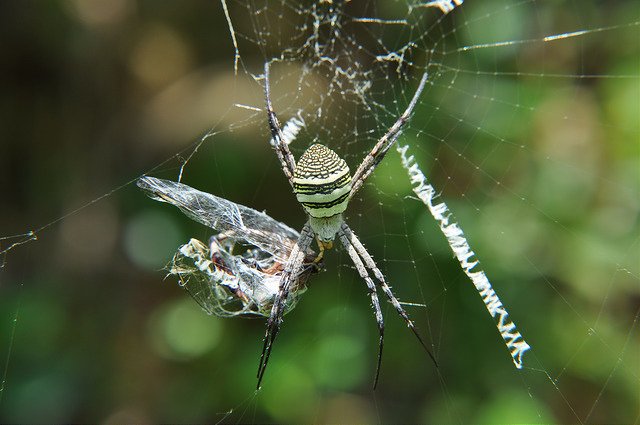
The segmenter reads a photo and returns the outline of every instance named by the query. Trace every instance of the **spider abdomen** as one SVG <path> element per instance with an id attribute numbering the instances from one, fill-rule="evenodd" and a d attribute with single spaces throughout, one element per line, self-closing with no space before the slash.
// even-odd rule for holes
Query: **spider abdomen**
<path id="1" fill-rule="evenodd" d="M 293 179 L 295 196 L 310 216 L 314 218 L 327 218 L 342 213 L 347 207 L 351 185 L 351 177 L 349 168 L 345 161 L 338 156 L 334 151 L 321 144 L 314 144 L 306 150 L 296 165 Z"/>

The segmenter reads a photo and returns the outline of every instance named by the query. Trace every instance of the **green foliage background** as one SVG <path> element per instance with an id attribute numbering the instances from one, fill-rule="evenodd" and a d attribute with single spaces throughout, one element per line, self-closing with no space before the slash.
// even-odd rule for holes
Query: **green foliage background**
<path id="1" fill-rule="evenodd" d="M 182 158 L 202 133 L 246 120 L 247 113 L 231 106 L 234 102 L 261 105 L 260 87 L 244 75 L 233 76 L 233 48 L 219 2 L 84 1 L 12 2 L 0 6 L 1 45 L 0 235 L 12 235 L 40 228 L 37 240 L 9 251 L 0 270 L 0 361 L 6 361 L 0 404 L 1 422 L 303 422 L 367 423 L 372 422 L 493 423 L 503 422 L 628 423 L 639 421 L 640 357 L 637 325 L 640 309 L 639 267 L 640 7 L 636 1 L 535 1 L 536 19 L 549 28 L 622 28 L 586 35 L 567 47 L 534 52 L 513 64 L 491 54 L 483 59 L 517 73 L 574 74 L 578 78 L 503 78 L 484 94 L 481 76 L 460 76 L 455 88 L 501 99 L 520 98 L 530 109 L 508 104 L 488 110 L 470 108 L 449 89 L 434 87 L 431 94 L 472 122 L 480 121 L 486 133 L 515 142 L 514 148 L 488 151 L 480 139 L 464 152 L 483 172 L 475 173 L 440 146 L 422 147 L 415 153 L 461 223 L 490 278 L 533 349 L 530 368 L 520 374 L 514 368 L 477 295 L 458 268 L 434 223 L 420 204 L 406 197 L 411 189 L 393 152 L 376 173 L 347 218 L 382 266 L 403 300 L 428 303 L 428 310 L 415 306 L 409 310 L 435 347 L 441 365 L 440 377 L 393 311 L 386 306 L 386 345 L 378 391 L 371 392 L 376 349 L 376 330 L 365 289 L 340 251 L 327 256 L 327 271 L 318 276 L 296 310 L 286 317 L 261 392 L 254 393 L 255 375 L 264 329 L 263 321 L 206 317 L 179 286 L 160 271 L 177 246 L 193 236 L 205 240 L 210 233 L 169 208 L 149 201 L 131 182 L 145 171 L 164 178 L 176 178 Z M 202 146 L 184 170 L 187 184 L 267 212 L 297 229 L 305 221 L 266 142 L 267 128 L 248 125 L 215 136 Z M 464 4 L 466 20 L 473 27 L 473 17 L 504 4 L 468 1 Z M 430 120 L 419 112 L 414 119 L 430 132 L 442 132 L 449 123 Z M 468 28 L 472 31 L 506 31 L 531 19 L 514 15 L 499 29 Z M 263 62 L 259 52 L 244 52 L 246 64 Z M 0 239 L 1 250 L 19 239 Z"/>

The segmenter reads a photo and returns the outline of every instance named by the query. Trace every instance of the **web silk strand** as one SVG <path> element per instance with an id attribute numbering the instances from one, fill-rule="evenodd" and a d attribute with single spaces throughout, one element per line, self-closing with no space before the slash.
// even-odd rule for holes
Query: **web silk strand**
<path id="1" fill-rule="evenodd" d="M 426 178 L 412 155 L 408 156 L 408 145 L 402 146 L 396 145 L 396 149 L 400 153 L 403 167 L 407 170 L 414 192 L 427 207 L 434 218 L 439 224 L 440 229 L 443 233 L 466 275 L 471 279 L 482 299 L 490 315 L 494 318 L 497 328 L 509 351 L 516 369 L 523 369 L 523 354 L 531 348 L 517 330 L 506 309 L 498 297 L 484 272 L 480 270 L 473 271 L 479 263 L 469 245 L 459 225 L 452 221 L 452 217 L 445 202 L 433 203 L 437 195 L 432 185 L 428 183 Z"/>

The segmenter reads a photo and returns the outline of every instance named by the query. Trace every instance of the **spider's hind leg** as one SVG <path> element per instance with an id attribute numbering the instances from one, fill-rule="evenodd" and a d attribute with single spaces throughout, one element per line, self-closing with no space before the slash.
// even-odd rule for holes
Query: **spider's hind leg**
<path id="1" fill-rule="evenodd" d="M 363 260 L 368 268 L 373 271 L 374 275 L 379 282 L 385 294 L 392 304 L 398 313 L 405 321 L 407 325 L 416 337 L 437 368 L 438 364 L 433 354 L 420 335 L 412 321 L 395 296 L 386 282 L 384 276 L 375 263 L 375 262 L 352 230 L 344 223 L 341 228 L 341 230 L 346 236 L 350 245 L 354 248 L 358 255 Z"/>
<path id="2" fill-rule="evenodd" d="M 377 385 L 380 371 L 383 347 L 384 333 L 384 322 L 375 285 L 366 270 L 365 266 L 353 245 L 349 240 L 343 229 L 339 229 L 338 235 L 342 243 L 352 260 L 361 278 L 366 282 L 370 295 L 379 331 L 379 347 L 376 371 L 373 388 L 375 389 Z"/>
<path id="3" fill-rule="evenodd" d="M 291 252 L 281 276 L 279 284 L 279 290 L 274 300 L 270 315 L 267 321 L 267 328 L 265 334 L 263 348 L 260 359 L 257 377 L 258 378 L 257 389 L 259 389 L 263 377 L 268 363 L 272 347 L 280 328 L 285 309 L 287 299 L 291 288 L 295 286 L 303 269 L 307 250 L 312 241 L 313 233 L 308 223 L 303 227 L 298 240 Z"/>

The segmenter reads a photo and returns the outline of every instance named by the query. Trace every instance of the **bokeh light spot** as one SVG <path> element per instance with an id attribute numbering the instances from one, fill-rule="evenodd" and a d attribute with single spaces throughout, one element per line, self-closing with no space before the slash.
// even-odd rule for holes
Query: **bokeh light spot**
<path id="1" fill-rule="evenodd" d="M 191 298 L 185 298 L 171 303 L 163 307 L 153 315 L 150 321 L 150 336 L 154 350 L 162 357 L 174 360 L 188 360 L 202 355 L 213 349 L 218 343 L 220 336 L 221 328 L 219 322 L 214 318 L 206 315 L 198 305 Z"/>
<path id="2" fill-rule="evenodd" d="M 169 215 L 158 210 L 147 210 L 134 217 L 128 224 L 125 231 L 124 240 L 124 248 L 130 260 L 139 267 L 151 270 L 160 270 L 170 259 L 172 254 L 177 248 L 183 238 L 174 221 L 171 220 Z"/>

